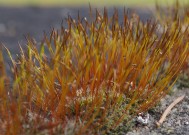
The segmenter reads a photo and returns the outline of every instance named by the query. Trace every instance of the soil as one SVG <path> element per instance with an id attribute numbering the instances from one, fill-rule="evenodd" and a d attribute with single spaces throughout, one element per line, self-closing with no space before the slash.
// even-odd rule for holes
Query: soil
<path id="1" fill-rule="evenodd" d="M 79 11 L 82 17 L 88 17 L 89 9 L 90 8 L 82 7 L 69 8 L 65 7 L 50 7 L 46 8 L 36 7 L 0 7 L 0 40 L 5 46 L 9 48 L 13 55 L 14 58 L 18 52 L 19 53 L 19 43 L 24 47 L 26 45 L 26 41 L 25 36 L 28 34 L 36 39 L 37 42 L 40 42 L 43 36 L 43 32 L 46 31 L 48 34 L 52 28 L 60 28 L 63 19 L 69 15 L 73 18 L 77 18 L 78 12 Z M 131 131 L 127 133 L 121 132 L 118 134 L 135 135 L 169 135 L 167 134 L 174 135 L 189 135 L 189 89 L 181 89 L 183 90 L 174 89 L 171 95 L 167 95 L 164 99 L 162 99 L 160 104 L 154 108 L 149 111 L 149 123 L 145 126 L 134 122 L 135 124 Z M 179 96 L 184 94 L 186 95 L 183 101 L 182 101 L 173 108 L 162 125 L 158 129 L 154 123 L 159 120 L 161 115 L 166 108 L 172 102 Z M 153 17 L 152 9 L 142 9 L 136 8 L 138 9 L 133 9 L 127 10 L 131 12 L 135 11 L 139 14 L 140 18 L 144 21 L 148 19 Z M 7 54 L 4 49 L 4 55 L 7 66 L 10 62 Z M 109 8 L 109 15 L 113 14 L 114 8 Z M 123 13 L 123 8 L 118 8 L 119 13 Z M 120 21 L 123 16 L 123 14 L 120 14 Z M 98 9 L 103 10 L 102 7 Z M 9 69 L 6 70 L 9 71 Z"/>
<path id="2" fill-rule="evenodd" d="M 138 124 L 137 122 L 134 122 L 135 125 L 134 126 L 126 135 L 189 135 L 189 88 L 179 89 L 176 88 L 172 90 L 170 94 L 169 94 L 163 99 L 160 102 L 157 106 L 148 111 L 150 118 L 149 116 L 149 121 L 147 125 Z M 175 105 L 167 116 L 165 120 L 160 126 L 161 127 L 157 127 L 156 122 L 159 121 L 160 118 L 163 113 L 170 104 L 179 97 L 183 95 L 185 95 L 184 99 L 176 105 Z"/>

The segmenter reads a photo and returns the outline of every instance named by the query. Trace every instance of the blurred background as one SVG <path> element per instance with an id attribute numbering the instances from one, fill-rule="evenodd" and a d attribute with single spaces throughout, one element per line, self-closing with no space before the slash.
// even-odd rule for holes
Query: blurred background
<path id="1" fill-rule="evenodd" d="M 26 41 L 25 36 L 29 34 L 30 36 L 35 38 L 37 42 L 40 42 L 42 39 L 44 31 L 48 34 L 52 28 L 60 28 L 62 21 L 70 14 L 72 18 L 76 18 L 79 10 L 82 17 L 87 17 L 89 12 L 89 2 L 93 9 L 98 8 L 100 11 L 104 6 L 108 8 L 108 13 L 111 15 L 116 7 L 120 13 L 123 13 L 123 8 L 125 7 L 131 12 L 135 11 L 139 14 L 141 19 L 145 21 L 145 20 L 153 17 L 153 12 L 155 8 L 155 4 L 157 1 L 160 5 L 164 6 L 172 4 L 176 1 L 174 0 L 0 0 L 0 43 L 3 43 L 11 52 L 14 56 L 19 52 L 19 48 L 18 44 L 21 44 L 22 46 L 26 46 Z M 189 0 L 179 0 L 179 2 L 184 3 L 189 3 Z M 5 56 L 5 60 L 8 61 L 8 57 L 4 51 Z M 120 19 L 122 18 L 122 14 L 120 14 Z"/>
<path id="2" fill-rule="evenodd" d="M 102 6 L 125 6 L 123 5 L 132 6 L 148 6 L 152 5 L 153 6 L 155 2 L 157 2 L 161 4 L 170 4 L 174 2 L 176 0 L 0 0 L 0 4 L 6 6 L 31 6 L 29 5 L 38 6 L 75 6 L 87 6 L 89 2 L 91 5 Z M 185 3 L 189 1 L 187 0 L 177 0 L 180 1 L 185 2 Z"/>

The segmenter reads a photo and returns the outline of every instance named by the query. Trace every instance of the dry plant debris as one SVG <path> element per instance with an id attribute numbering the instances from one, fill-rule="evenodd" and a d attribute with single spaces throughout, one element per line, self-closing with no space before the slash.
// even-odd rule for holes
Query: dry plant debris
<path id="1" fill-rule="evenodd" d="M 184 99 L 185 95 L 184 95 L 180 97 L 179 97 L 173 102 L 169 105 L 162 115 L 159 121 L 157 122 L 156 123 L 157 127 L 159 127 L 163 122 L 166 118 L 166 117 L 170 112 L 173 107 Z"/>

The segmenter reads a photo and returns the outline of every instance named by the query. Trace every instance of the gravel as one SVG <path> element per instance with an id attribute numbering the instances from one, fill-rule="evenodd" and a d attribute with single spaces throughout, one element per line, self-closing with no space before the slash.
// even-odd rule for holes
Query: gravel
<path id="1" fill-rule="evenodd" d="M 170 94 L 172 95 L 167 95 L 166 97 L 161 100 L 159 105 L 152 109 L 148 112 L 150 116 L 148 125 L 144 126 L 141 124 L 136 124 L 135 122 L 135 126 L 125 135 L 189 135 L 189 89 L 187 88 L 183 89 L 179 89 L 181 90 L 176 89 Z M 165 120 L 160 127 L 158 127 L 156 126 L 156 122 L 159 121 L 160 118 L 162 114 L 169 105 L 177 98 L 183 95 L 185 95 L 185 98 L 175 106 L 173 108 L 168 115 Z"/>

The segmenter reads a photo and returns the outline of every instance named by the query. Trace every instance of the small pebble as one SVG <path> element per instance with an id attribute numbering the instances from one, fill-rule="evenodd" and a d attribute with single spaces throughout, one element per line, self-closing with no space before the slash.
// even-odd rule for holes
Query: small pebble
<path id="1" fill-rule="evenodd" d="M 167 132 L 169 134 L 174 132 L 174 130 L 170 129 L 168 129 Z"/>
<path id="2" fill-rule="evenodd" d="M 171 123 L 167 123 L 166 125 L 167 127 L 171 127 L 173 125 Z"/>
<path id="3" fill-rule="evenodd" d="M 183 123 L 185 124 L 183 125 L 189 125 L 189 122 L 187 121 Z"/>
<path id="4" fill-rule="evenodd" d="M 181 126 L 181 124 L 180 120 L 179 120 L 175 122 L 176 125 Z"/>
<path id="5" fill-rule="evenodd" d="M 143 127 L 147 130 L 149 130 L 149 127 L 147 126 Z"/>
<path id="6" fill-rule="evenodd" d="M 172 109 L 171 113 L 173 114 L 177 112 L 177 108 L 173 108 L 175 109 Z"/>
<path id="7" fill-rule="evenodd" d="M 183 109 L 187 109 L 185 110 L 189 109 L 189 105 L 185 105 L 184 104 Z"/>

